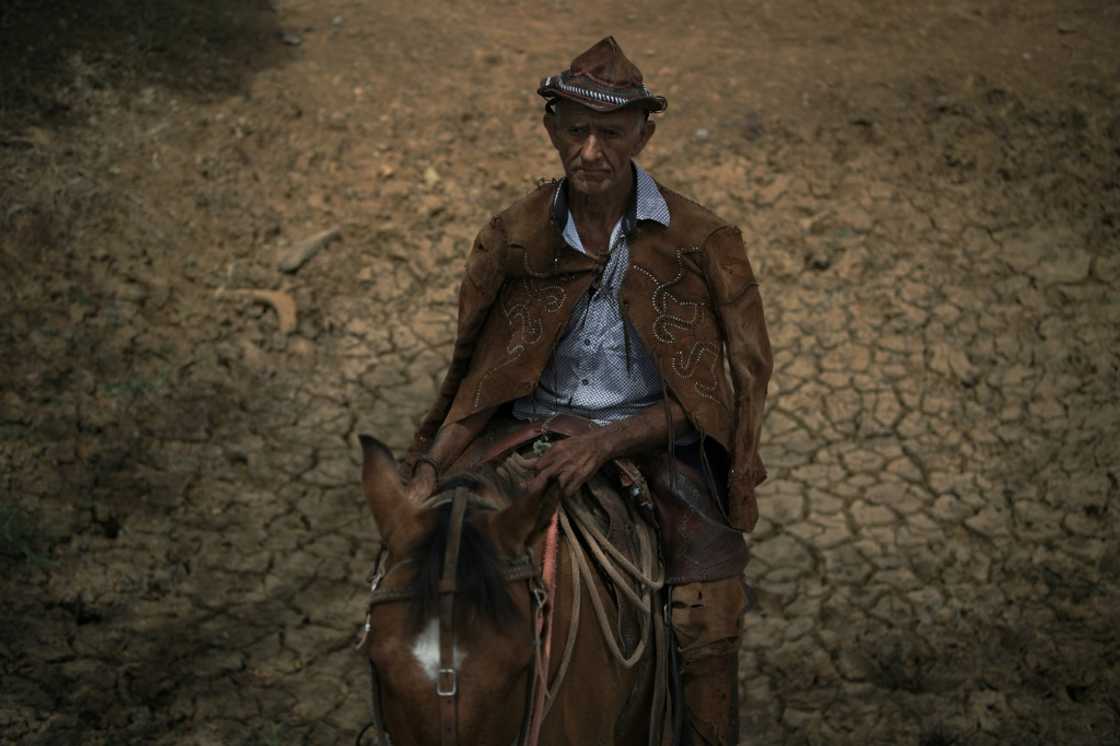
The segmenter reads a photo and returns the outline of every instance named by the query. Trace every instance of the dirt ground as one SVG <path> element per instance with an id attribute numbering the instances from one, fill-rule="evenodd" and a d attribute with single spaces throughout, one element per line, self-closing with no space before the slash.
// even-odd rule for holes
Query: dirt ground
<path id="1" fill-rule="evenodd" d="M 18 744 L 322 744 L 348 741 L 365 720 L 365 669 L 351 649 L 376 536 L 357 487 L 357 432 L 370 432 L 401 448 L 441 378 L 454 328 L 456 283 L 470 240 L 491 214 L 559 170 L 539 124 L 537 81 L 610 32 L 671 104 L 642 163 L 660 179 L 742 226 L 761 283 L 777 359 L 762 449 L 770 468 L 748 576 L 756 591 L 742 656 L 744 744 L 1101 745 L 1120 742 L 1120 5 L 1108 0 L 1011 0 L 561 3 L 311 0 L 9 1 L 0 13 L 0 742 Z M 294 273 L 279 272 L 278 256 L 333 225 L 341 234 Z"/>

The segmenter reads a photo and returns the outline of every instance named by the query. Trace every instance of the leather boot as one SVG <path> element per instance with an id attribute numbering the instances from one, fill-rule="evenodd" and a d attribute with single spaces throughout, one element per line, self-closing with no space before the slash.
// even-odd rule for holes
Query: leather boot
<path id="1" fill-rule="evenodd" d="M 738 744 L 738 654 L 746 596 L 742 578 L 735 578 L 676 586 L 672 592 L 672 622 L 679 649 L 686 714 L 682 746 L 733 746 Z"/>

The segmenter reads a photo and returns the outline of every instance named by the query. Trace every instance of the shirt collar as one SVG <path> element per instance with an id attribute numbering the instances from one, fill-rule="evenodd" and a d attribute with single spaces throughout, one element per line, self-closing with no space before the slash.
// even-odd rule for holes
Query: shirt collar
<path id="1" fill-rule="evenodd" d="M 643 220 L 655 221 L 666 227 L 670 225 L 670 214 L 667 204 L 654 179 L 636 163 L 632 163 L 636 179 L 636 186 L 634 198 L 623 217 L 612 231 L 611 242 L 613 246 L 616 233 L 621 230 L 627 235 L 632 231 L 638 221 Z M 553 197 L 551 214 L 553 222 L 563 226 L 562 233 L 565 240 L 568 244 L 582 253 L 586 253 L 567 202 L 565 179 L 560 179 Z"/>
<path id="2" fill-rule="evenodd" d="M 668 206 L 654 179 L 646 171 L 634 163 L 637 187 L 637 204 L 636 216 L 638 220 L 654 220 L 667 228 L 670 224 L 670 214 Z"/>

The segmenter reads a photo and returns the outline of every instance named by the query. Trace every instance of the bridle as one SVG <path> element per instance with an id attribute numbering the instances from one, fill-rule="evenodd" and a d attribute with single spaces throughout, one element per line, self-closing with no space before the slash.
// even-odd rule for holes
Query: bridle
<path id="1" fill-rule="evenodd" d="M 650 744 L 660 744 L 661 728 L 658 715 L 663 711 L 668 673 L 668 624 L 656 624 L 657 593 L 664 585 L 663 569 L 659 567 L 653 537 L 639 532 L 640 554 L 635 562 L 621 553 L 596 526 L 592 509 L 577 502 L 560 504 L 547 533 L 541 571 L 529 551 L 508 561 L 500 574 L 507 583 L 526 580 L 535 609 L 533 622 L 534 662 L 520 734 L 510 746 L 534 746 L 571 662 L 579 630 L 580 602 L 585 584 L 603 638 L 614 661 L 623 668 L 632 668 L 651 647 L 655 658 L 655 684 L 650 717 Z M 449 531 L 438 589 L 439 668 L 435 688 L 439 699 L 441 746 L 458 746 L 457 704 L 459 675 L 454 662 L 454 606 L 460 545 L 467 506 L 473 494 L 465 486 L 457 486 L 448 499 L 443 492 L 434 497 L 428 508 L 451 503 Z M 549 681 L 553 594 L 556 588 L 557 530 L 570 537 L 579 535 L 581 540 L 567 542 L 573 602 L 566 643 L 553 678 Z M 626 651 L 595 586 L 596 571 L 592 562 L 609 577 L 621 600 L 644 613 L 640 639 L 633 650 Z M 411 559 L 401 559 L 386 568 L 387 551 L 383 550 L 370 579 L 369 611 L 376 605 L 414 599 L 418 592 L 410 588 L 379 588 L 380 583 Z M 374 729 L 382 746 L 393 746 L 381 715 L 377 669 L 367 655 L 370 674 L 370 724 L 358 735 L 357 746 L 366 730 Z M 633 497 L 649 499 L 648 489 L 643 480 L 631 487 Z M 357 647 L 364 648 L 370 631 L 370 611 Z"/>
<path id="2" fill-rule="evenodd" d="M 441 746 L 458 746 L 457 706 L 459 690 L 459 674 L 454 661 L 454 619 L 455 597 L 458 591 L 457 572 L 465 514 L 472 494 L 466 487 L 459 486 L 452 492 L 449 531 L 438 588 L 439 667 L 435 684 L 439 705 Z M 411 600 L 418 594 L 414 589 L 379 588 L 380 584 L 398 568 L 411 562 L 408 558 L 399 560 L 388 566 L 388 552 L 383 549 L 370 576 L 370 588 L 366 619 L 357 648 L 364 649 L 368 640 L 372 608 L 377 605 Z M 501 572 L 505 582 L 528 581 L 530 592 L 539 615 L 543 609 L 545 596 L 538 571 L 530 553 L 511 560 Z M 385 726 L 381 710 L 379 678 L 376 667 L 367 655 L 370 678 L 370 721 L 357 736 L 356 746 L 360 746 L 363 735 L 372 728 L 382 746 L 392 746 L 392 740 Z M 537 676 L 533 674 L 531 689 L 535 689 Z M 432 507 L 443 504 L 448 500 L 439 499 Z M 523 722 L 522 733 L 527 730 L 527 722 Z M 530 703 L 536 698 L 530 691 Z M 520 735 L 514 744 L 521 740 Z"/>

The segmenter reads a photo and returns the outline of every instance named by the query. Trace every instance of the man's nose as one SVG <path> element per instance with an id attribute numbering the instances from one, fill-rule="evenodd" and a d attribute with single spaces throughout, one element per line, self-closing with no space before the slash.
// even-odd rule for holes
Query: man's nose
<path id="1" fill-rule="evenodd" d="M 580 156 L 582 161 L 592 163 L 600 159 L 602 154 L 601 145 L 598 137 L 594 134 L 589 134 L 582 145 Z"/>

